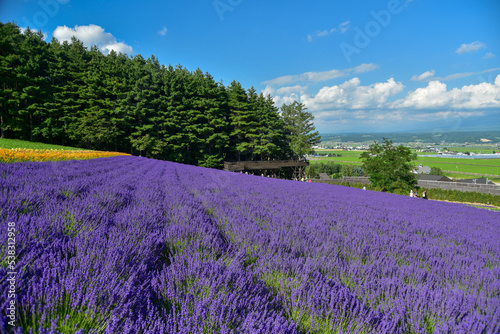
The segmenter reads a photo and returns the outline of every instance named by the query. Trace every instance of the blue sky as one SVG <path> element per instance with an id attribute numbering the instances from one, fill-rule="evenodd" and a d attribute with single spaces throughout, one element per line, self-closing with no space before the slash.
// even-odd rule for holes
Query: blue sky
<path id="1" fill-rule="evenodd" d="M 0 22 L 14 21 L 20 26 L 41 30 L 50 42 L 52 36 L 62 41 L 75 35 L 87 45 L 97 44 L 105 53 L 112 49 L 133 55 L 155 56 L 164 64 L 180 64 L 191 70 L 199 68 L 227 85 L 233 80 L 273 96 L 278 106 L 297 100 L 305 104 L 315 117 L 316 127 L 323 133 L 403 131 L 448 131 L 500 129 L 500 0 L 386 0 L 382 1 L 340 0 L 321 1 L 201 0 L 167 1 L 39 0 L 0 0 Z"/>

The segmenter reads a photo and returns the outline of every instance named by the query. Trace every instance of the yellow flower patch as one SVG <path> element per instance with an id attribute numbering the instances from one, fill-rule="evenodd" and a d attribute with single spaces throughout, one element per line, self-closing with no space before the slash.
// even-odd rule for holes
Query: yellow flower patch
<path id="1" fill-rule="evenodd" d="M 8 149 L 0 148 L 0 162 L 13 162 L 34 161 L 38 162 L 45 161 L 79 160 L 126 155 L 130 155 L 130 154 L 115 152 L 94 151 L 86 150 L 73 150 L 37 149 Z"/>

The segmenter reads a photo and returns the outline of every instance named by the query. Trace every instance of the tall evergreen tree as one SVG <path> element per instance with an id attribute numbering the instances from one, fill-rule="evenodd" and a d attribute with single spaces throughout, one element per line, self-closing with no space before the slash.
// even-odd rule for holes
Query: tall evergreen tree
<path id="1" fill-rule="evenodd" d="M 17 77 L 17 68 L 20 63 L 20 48 L 23 43 L 24 36 L 22 35 L 19 27 L 12 23 L 8 23 L 4 24 L 0 22 L 0 137 L 5 138 L 12 134 L 13 136 L 20 122 L 18 116 L 18 108 L 20 101 L 19 91 L 20 87 Z"/>
<path id="2" fill-rule="evenodd" d="M 289 105 L 285 104 L 281 107 L 282 115 L 289 140 L 291 149 L 298 159 L 302 158 L 305 154 L 309 154 L 313 152 L 312 146 L 318 144 L 321 140 L 321 138 L 313 123 L 314 117 L 311 112 L 307 112 L 305 106 L 301 103 L 295 101 Z"/>
<path id="3" fill-rule="evenodd" d="M 48 46 L 41 32 L 36 32 L 28 29 L 23 33 L 24 37 L 20 49 L 24 51 L 19 54 L 20 61 L 16 69 L 18 83 L 22 88 L 20 90 L 19 117 L 28 120 L 21 123 L 20 134 L 22 139 L 33 141 L 33 134 L 37 134 L 36 129 L 46 113 L 45 109 L 50 97 L 48 75 L 49 77 L 49 70 L 48 66 L 49 58 Z"/>
<path id="4" fill-rule="evenodd" d="M 194 107 L 197 111 L 198 135 L 199 140 L 198 145 L 198 165 L 206 167 L 221 167 L 226 155 L 229 144 L 228 125 L 229 111 L 226 99 L 226 93 L 224 87 L 216 83 L 209 73 L 204 74 L 198 69 L 194 74 L 197 92 L 196 93 L 197 98 L 194 102 Z"/>
<path id="5" fill-rule="evenodd" d="M 133 147 L 141 154 L 150 157 L 158 158 L 162 156 L 164 150 L 166 145 L 164 140 L 160 136 L 162 124 L 157 116 L 161 105 L 161 93 L 163 84 L 161 74 L 161 67 L 157 59 L 153 57 L 147 60 L 139 55 L 133 58 L 134 87 L 133 88 L 133 102 L 135 106 L 132 110 L 133 116 L 135 123 L 130 138 Z"/>
<path id="6" fill-rule="evenodd" d="M 167 133 L 165 137 L 166 147 L 168 154 L 168 160 L 187 163 L 190 154 L 189 149 L 188 136 L 186 130 L 188 125 L 188 119 L 186 115 L 186 109 L 189 108 L 188 102 L 192 99 L 186 96 L 187 92 L 187 83 L 189 72 L 179 65 L 175 68 L 169 65 L 168 70 L 168 80 L 165 81 L 164 92 L 165 90 L 165 102 L 167 113 L 165 123 Z"/>
<path id="7" fill-rule="evenodd" d="M 256 115 L 259 120 L 257 139 L 254 149 L 254 153 L 259 156 L 259 160 L 276 159 L 285 159 L 290 156 L 289 152 L 288 145 L 284 139 L 285 135 L 284 123 L 279 114 L 279 109 L 274 104 L 274 102 L 270 96 L 266 97 L 261 93 L 256 99 L 255 107 Z"/>
<path id="8" fill-rule="evenodd" d="M 230 134 L 231 140 L 231 145 L 235 153 L 234 157 L 238 160 L 246 160 L 251 159 L 255 140 L 254 131 L 256 124 L 256 114 L 252 112 L 248 96 L 245 90 L 238 81 L 233 81 L 227 89 L 228 99 L 228 104 L 230 111 L 230 124 L 231 130 Z"/>
<path id="9" fill-rule="evenodd" d="M 111 118 L 111 114 L 114 107 L 114 103 L 109 80 L 107 73 L 108 72 L 106 58 L 96 46 L 93 46 L 90 51 L 90 58 L 87 70 L 83 78 L 84 85 L 81 87 L 80 94 L 84 101 L 76 122 L 73 127 L 75 134 L 84 146 L 107 150 L 109 149 L 109 143 L 113 140 L 113 136 Z"/>
<path id="10" fill-rule="evenodd" d="M 46 132 L 53 136 L 58 136 L 61 128 L 63 133 L 61 140 L 61 144 L 67 144 L 81 147 L 82 143 L 81 138 L 82 134 L 78 130 L 78 122 L 86 103 L 84 96 L 85 88 L 85 84 L 84 80 L 88 70 L 88 66 L 90 59 L 90 54 L 81 41 L 73 37 L 71 43 L 63 42 L 59 47 L 59 42 L 53 38 L 52 43 L 53 62 L 49 65 L 53 74 L 52 78 L 54 94 L 53 106 L 50 114 L 54 120 L 49 124 L 49 128 Z M 55 131 L 50 129 L 52 124 L 57 124 L 57 128 Z"/>
<path id="11" fill-rule="evenodd" d="M 153 56 L 146 60 L 140 55 L 130 57 L 112 51 L 106 56 L 95 46 L 89 50 L 77 38 L 61 43 L 55 39 L 46 44 L 41 33 L 28 30 L 23 33 L 15 23 L 0 24 L 0 136 L 106 150 L 123 151 L 157 158 L 210 167 L 221 167 L 225 159 L 249 160 L 281 159 L 293 156 L 289 143 L 293 138 L 294 148 L 298 142 L 292 134 L 300 123 L 302 134 L 310 143 L 317 139 L 311 129 L 312 118 L 297 112 L 287 120 L 280 115 L 271 97 L 259 95 L 253 87 L 246 90 L 235 80 L 228 87 L 216 82 L 212 76 L 199 70 L 191 72 L 179 65 L 165 67 Z"/>
<path id="12" fill-rule="evenodd" d="M 69 60 L 68 53 L 69 43 L 60 44 L 54 37 L 49 45 L 49 74 L 51 99 L 46 104 L 46 113 L 44 118 L 39 125 L 37 129 L 37 135 L 41 137 L 45 142 L 53 144 L 66 144 L 65 140 L 67 140 L 64 131 L 64 115 L 66 114 L 64 101 L 67 101 L 65 94 L 68 84 L 72 79 L 69 68 Z"/>

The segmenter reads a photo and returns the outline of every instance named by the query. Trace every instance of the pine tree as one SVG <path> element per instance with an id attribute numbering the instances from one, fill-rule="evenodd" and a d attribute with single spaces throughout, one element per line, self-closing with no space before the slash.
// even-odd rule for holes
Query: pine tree
<path id="1" fill-rule="evenodd" d="M 231 146 L 235 153 L 234 156 L 238 161 L 250 159 L 253 152 L 255 137 L 253 127 L 254 129 L 256 124 L 255 113 L 251 112 L 249 98 L 239 82 L 233 81 L 229 87 L 227 87 L 228 100 L 228 104 L 230 111 L 230 124 L 231 130 L 230 134 Z"/>
<path id="2" fill-rule="evenodd" d="M 112 129 L 112 125 L 110 120 L 113 107 L 113 102 L 110 90 L 107 80 L 106 69 L 107 65 L 105 57 L 97 47 L 93 46 L 90 51 L 90 58 L 87 69 L 83 78 L 83 85 L 80 90 L 80 95 L 84 102 L 81 107 L 77 120 L 73 126 L 74 136 L 78 138 L 85 147 L 109 150 L 109 143 L 113 138 Z"/>
<path id="3" fill-rule="evenodd" d="M 65 144 L 64 125 L 63 118 L 65 114 L 63 101 L 66 100 L 63 95 L 67 85 L 71 80 L 68 67 L 69 60 L 67 52 L 68 43 L 60 44 L 54 37 L 49 45 L 49 69 L 50 91 L 51 98 L 46 104 L 45 116 L 37 128 L 37 134 L 45 142 L 53 144 Z"/>
<path id="4" fill-rule="evenodd" d="M 257 144 L 255 147 L 254 153 L 259 155 L 260 160 L 273 159 L 285 159 L 289 157 L 290 153 L 288 148 L 288 144 L 285 139 L 285 132 L 283 119 L 279 116 L 279 109 L 274 104 L 274 102 L 269 95 L 266 99 L 261 92 L 256 101 L 257 118 L 259 119 L 258 136 Z"/>
<path id="5" fill-rule="evenodd" d="M 194 102 L 194 106 L 198 113 L 197 123 L 199 123 L 198 130 L 198 160 L 197 165 L 216 168 L 221 167 L 226 156 L 229 143 L 228 125 L 229 111 L 227 104 L 227 99 L 225 89 L 223 86 L 216 83 L 209 73 L 204 74 L 198 69 L 194 74 L 197 92 L 196 93 L 197 98 Z"/>
<path id="6" fill-rule="evenodd" d="M 57 139 L 60 144 L 77 146 L 81 147 L 82 143 L 81 138 L 81 134 L 78 130 L 78 121 L 86 102 L 83 96 L 85 87 L 84 78 L 88 68 L 89 58 L 89 54 L 83 43 L 72 37 L 71 43 L 65 42 L 61 44 L 55 39 L 52 40 L 50 48 L 52 56 L 52 60 L 49 65 L 50 70 L 53 95 L 53 99 L 48 112 L 48 118 L 41 130 L 45 138 L 50 138 Z"/>
<path id="7" fill-rule="evenodd" d="M 138 55 L 133 58 L 133 69 L 134 85 L 132 89 L 132 100 L 133 106 L 130 114 L 134 120 L 134 125 L 129 138 L 133 148 L 139 151 L 139 155 L 144 155 L 150 157 L 157 157 L 162 154 L 165 144 L 158 136 L 158 119 L 155 117 L 160 104 L 159 96 L 161 88 L 159 73 L 158 62 L 154 59 L 145 60 L 142 56 Z"/>
<path id="8" fill-rule="evenodd" d="M 127 151 L 129 146 L 127 136 L 130 132 L 132 125 L 127 117 L 128 111 L 129 111 L 127 97 L 132 85 L 130 78 L 130 73 L 128 65 L 130 62 L 128 57 L 124 54 L 117 54 L 112 50 L 106 58 L 108 65 L 107 80 L 106 84 L 110 89 L 110 95 L 114 102 L 113 105 L 110 116 L 110 121 L 112 129 L 112 134 L 111 139 L 113 142 L 113 151 Z"/>
<path id="9" fill-rule="evenodd" d="M 164 139 L 166 144 L 167 159 L 173 161 L 184 162 L 188 160 L 188 145 L 184 132 L 187 125 L 185 117 L 185 100 L 184 96 L 187 77 L 187 70 L 178 65 L 176 68 L 169 66 L 165 73 L 164 82 L 164 102 L 165 108 L 164 117 L 165 135 Z"/>
<path id="10" fill-rule="evenodd" d="M 274 101 L 270 95 L 266 96 L 266 101 L 268 112 L 268 119 L 266 122 L 270 127 L 271 131 L 269 134 L 270 141 L 276 146 L 271 157 L 275 159 L 291 159 L 293 156 L 293 151 L 291 150 L 289 138 L 287 134 L 286 126 L 284 118 L 280 115 L 279 110 L 275 105 Z"/>
<path id="11" fill-rule="evenodd" d="M 51 96 L 49 88 L 49 55 L 48 46 L 44 39 L 42 32 L 35 32 L 28 29 L 24 33 L 23 42 L 20 49 L 25 51 L 20 54 L 20 63 L 16 69 L 19 81 L 23 85 L 19 114 L 22 118 L 23 122 L 21 138 L 26 140 L 33 141 L 38 132 L 38 127 L 46 113 L 46 103 L 50 102 Z"/>
<path id="12" fill-rule="evenodd" d="M 24 37 L 21 33 L 19 27 L 12 23 L 8 23 L 4 24 L 0 22 L 0 137 L 5 138 L 15 133 L 20 121 L 18 115 L 18 107 L 20 102 L 18 93 L 20 86 L 17 77 L 16 69 L 20 62 L 20 56 L 21 50 L 19 50 L 23 42 Z"/>
<path id="13" fill-rule="evenodd" d="M 291 149 L 297 158 L 302 158 L 305 154 L 309 154 L 313 152 L 312 146 L 318 144 L 321 140 L 321 138 L 313 123 L 314 117 L 311 112 L 307 112 L 305 106 L 301 103 L 295 101 L 290 104 L 284 104 L 281 108 L 286 130 L 289 140 Z"/>
<path id="14" fill-rule="evenodd" d="M 228 87 L 214 81 L 212 76 L 199 70 L 191 72 L 179 65 L 165 67 L 153 56 L 146 60 L 140 55 L 130 58 L 112 51 L 106 56 L 94 45 L 89 51 L 77 38 L 61 43 L 54 38 L 49 44 L 44 41 L 41 33 L 28 30 L 22 34 L 19 27 L 12 23 L 0 24 L 0 128 L 1 136 L 98 149 L 121 151 L 157 158 L 210 167 L 221 167 L 224 159 L 279 159 L 291 156 L 286 124 L 269 96 L 258 95 L 253 87 L 247 91 L 236 80 Z"/>

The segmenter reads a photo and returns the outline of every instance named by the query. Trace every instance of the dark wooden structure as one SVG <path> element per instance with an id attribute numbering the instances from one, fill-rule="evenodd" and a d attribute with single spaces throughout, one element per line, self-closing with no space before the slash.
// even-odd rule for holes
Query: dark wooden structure
<path id="1" fill-rule="evenodd" d="M 290 168 L 292 171 L 292 179 L 296 180 L 300 180 L 305 177 L 305 169 L 309 164 L 309 162 L 305 160 L 266 160 L 264 161 L 250 161 L 224 162 L 224 170 L 228 171 L 237 172 L 248 172 L 259 175 L 266 174 L 264 175 L 269 175 L 269 172 L 276 174 L 280 170 L 284 168 Z"/>

